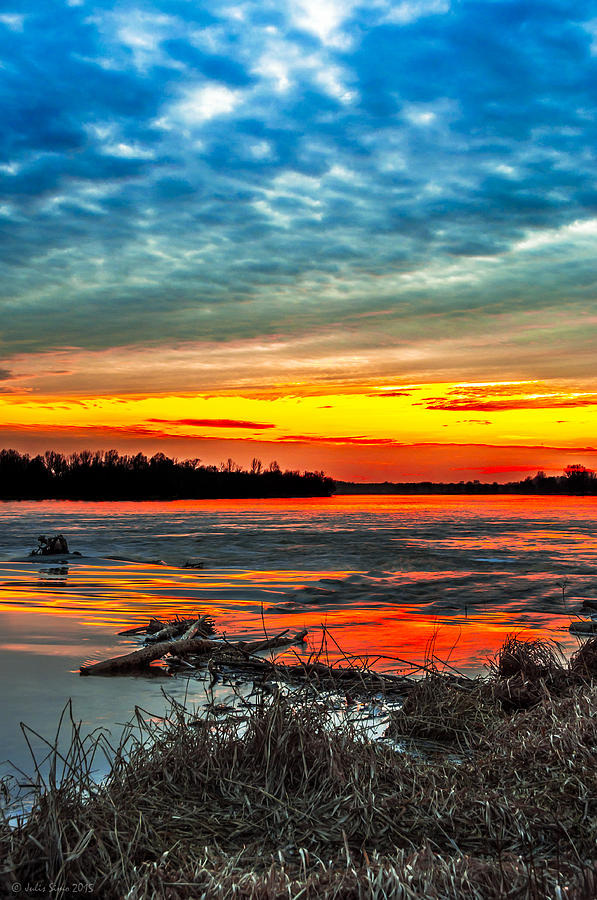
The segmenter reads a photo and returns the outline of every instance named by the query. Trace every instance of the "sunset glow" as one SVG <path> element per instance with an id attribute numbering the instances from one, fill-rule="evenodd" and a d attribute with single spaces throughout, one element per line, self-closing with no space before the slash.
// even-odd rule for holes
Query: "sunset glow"
<path id="1" fill-rule="evenodd" d="M 587 434 L 597 432 L 596 394 L 578 385 L 525 382 L 498 384 L 353 385 L 329 394 L 316 385 L 298 385 L 245 394 L 222 392 L 212 395 L 168 394 L 105 396 L 76 396 L 11 395 L 0 398 L 0 411 L 11 445 L 20 449 L 121 447 L 153 453 L 162 448 L 177 456 L 198 457 L 211 465 L 230 455 L 244 465 L 255 455 L 294 468 L 323 466 L 340 478 L 395 480 L 439 479 L 456 481 L 472 477 L 500 481 L 534 471 L 559 472 L 571 460 L 588 465 L 597 460 L 597 450 L 583 444 Z M 438 445 L 444 449 L 444 459 L 437 459 Z M 362 471 L 354 467 L 356 458 Z"/>
<path id="2" fill-rule="evenodd" d="M 24 3 L 0 17 L 5 119 L 0 164 L 0 206 L 2 293 L 0 416 L 4 445 L 30 452 L 87 448 L 169 453 L 217 465 L 230 456 L 243 465 L 254 456 L 361 481 L 472 478 L 507 480 L 511 473 L 558 472 L 568 463 L 594 464 L 597 415 L 595 272 L 596 243 L 594 137 L 595 29 L 591 5 L 414 2 L 240 4 L 88 3 L 69 1 L 48 6 Z"/>

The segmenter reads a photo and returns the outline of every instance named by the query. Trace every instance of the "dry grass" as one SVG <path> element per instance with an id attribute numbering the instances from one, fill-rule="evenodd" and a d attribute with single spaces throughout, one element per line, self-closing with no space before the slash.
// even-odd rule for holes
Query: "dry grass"
<path id="1" fill-rule="evenodd" d="M 597 677 L 597 637 L 593 637 L 585 641 L 571 659 L 569 668 L 572 673 L 581 679 L 591 679 Z"/>
<path id="2" fill-rule="evenodd" d="M 354 721 L 338 718 L 310 690 L 292 694 L 292 699 L 276 693 L 248 712 L 241 731 L 237 721 L 194 720 L 175 706 L 169 721 L 145 726 L 144 739 L 112 752 L 111 774 L 103 784 L 94 784 L 92 754 L 102 750 L 102 738 L 84 739 L 75 725 L 69 756 L 39 785 L 33 812 L 13 830 L 5 824 L 0 834 L 5 862 L 2 876 L 6 892 L 12 883 L 93 884 L 93 896 L 141 900 L 141 898 L 593 898 L 597 892 L 597 689 L 572 661 L 565 687 L 557 695 L 548 691 L 545 673 L 535 670 L 535 681 L 523 682 L 528 667 L 505 678 L 494 672 L 486 680 L 444 678 L 433 672 L 412 692 L 391 726 L 394 734 L 426 734 L 447 741 L 450 752 L 426 757 L 399 752 L 391 742 L 372 742 Z M 542 698 L 533 708 L 508 713 L 496 689 L 517 678 L 524 683 L 541 684 Z"/>
<path id="3" fill-rule="evenodd" d="M 458 748 L 465 749 L 477 743 L 479 739 L 502 713 L 502 706 L 486 683 L 480 680 L 462 680 L 432 672 L 412 686 L 400 710 L 393 715 L 390 733 L 395 737 L 453 743 Z"/>
<path id="4" fill-rule="evenodd" d="M 545 679 L 551 677 L 563 668 L 564 660 L 560 651 L 556 644 L 548 641 L 539 639 L 528 641 L 520 641 L 516 635 L 509 635 L 499 651 L 493 664 L 500 678 L 507 678 L 518 675 L 522 675 L 524 679 L 534 681 L 540 678 Z"/>

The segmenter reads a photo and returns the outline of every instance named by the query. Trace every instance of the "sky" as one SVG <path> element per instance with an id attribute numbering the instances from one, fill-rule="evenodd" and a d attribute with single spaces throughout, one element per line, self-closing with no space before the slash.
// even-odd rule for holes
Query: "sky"
<path id="1" fill-rule="evenodd" d="M 29 452 L 97 448 L 157 452 L 216 464 L 229 457 L 247 465 L 253 456 L 350 480 L 512 480 L 542 469 L 553 475 L 571 462 L 597 467 L 596 281 L 597 277 L 597 10 L 593 2 L 482 0 L 298 0 L 97 2 L 54 0 L 48 3 L 4 1 L 0 7 L 0 407 L 1 445 Z"/>

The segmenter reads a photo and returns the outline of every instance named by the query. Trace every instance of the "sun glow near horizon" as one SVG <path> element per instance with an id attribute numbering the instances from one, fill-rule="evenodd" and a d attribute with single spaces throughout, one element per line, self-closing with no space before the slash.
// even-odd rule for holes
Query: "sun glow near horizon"
<path id="1" fill-rule="evenodd" d="M 448 382 L 425 384 L 398 384 L 352 385 L 330 392 L 317 385 L 286 385 L 253 394 L 227 391 L 210 394 L 137 394 L 114 396 L 3 395 L 0 399 L 0 411 L 5 431 L 23 450 L 45 438 L 48 448 L 75 447 L 137 446 L 139 450 L 170 449 L 187 456 L 199 455 L 208 464 L 217 464 L 224 455 L 266 455 L 300 467 L 305 447 L 311 447 L 308 461 L 342 479 L 347 464 L 340 459 L 350 451 L 361 467 L 360 480 L 374 480 L 389 472 L 387 480 L 413 480 L 420 448 L 444 446 L 444 461 L 437 460 L 435 473 L 425 465 L 425 479 L 445 480 L 450 458 L 462 455 L 453 447 L 491 448 L 491 466 L 501 480 L 519 464 L 520 471 L 530 471 L 534 466 L 555 471 L 571 460 L 570 453 L 593 454 L 585 442 L 586 433 L 595 433 L 597 425 L 597 394 L 586 385 L 532 381 Z M 534 452 L 537 463 L 531 462 L 529 454 Z M 471 477 L 478 477 L 471 462 Z M 466 473 L 467 464 L 456 468 Z"/>

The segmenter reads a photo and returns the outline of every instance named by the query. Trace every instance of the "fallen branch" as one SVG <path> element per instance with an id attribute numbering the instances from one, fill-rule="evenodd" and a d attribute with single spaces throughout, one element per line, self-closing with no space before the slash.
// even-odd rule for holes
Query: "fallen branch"
<path id="1" fill-rule="evenodd" d="M 179 618 L 169 621 L 162 621 L 155 617 L 150 618 L 148 625 L 135 626 L 118 632 L 119 636 L 132 636 L 146 634 L 146 643 L 175 639 L 182 635 L 190 637 L 199 633 L 199 636 L 205 637 L 214 633 L 213 621 L 210 616 L 205 615 L 198 618 Z M 196 631 L 192 636 L 189 629 L 196 625 Z"/>
<path id="2" fill-rule="evenodd" d="M 207 617 L 202 616 L 191 623 L 181 636 L 180 640 L 186 640 L 198 636 L 206 636 L 210 633 L 213 633 L 213 626 L 210 619 L 209 624 L 211 628 L 211 631 L 206 631 L 207 622 L 205 621 Z"/>
<path id="3" fill-rule="evenodd" d="M 305 639 L 307 631 L 303 630 L 293 637 L 283 637 L 287 632 L 265 641 L 217 642 L 213 640 L 194 638 L 176 641 L 164 641 L 124 655 L 89 665 L 80 666 L 80 675 L 112 675 L 127 674 L 148 667 L 152 662 L 169 654 L 178 657 L 201 655 L 212 655 L 222 650 L 239 652 L 245 656 L 267 649 L 280 648 Z"/>
<path id="4" fill-rule="evenodd" d="M 218 644 L 207 639 L 195 638 L 190 640 L 177 642 L 169 641 L 163 641 L 120 656 L 105 660 L 95 664 L 80 666 L 80 675 L 92 675 L 123 674 L 149 666 L 151 662 L 160 659 L 170 652 L 177 656 L 186 653 L 193 653 L 198 654 L 217 650 Z"/>
<path id="5" fill-rule="evenodd" d="M 120 636 L 146 634 L 153 634 L 166 626 L 166 623 L 161 621 L 156 618 L 151 618 L 148 624 L 132 627 L 117 633 Z"/>
<path id="6" fill-rule="evenodd" d="M 597 633 L 597 622 L 593 620 L 582 620 L 584 621 L 572 622 L 569 627 L 569 631 L 574 634 L 580 634 L 591 635 Z"/>
<path id="7" fill-rule="evenodd" d="M 403 697 L 418 683 L 408 676 L 390 674 L 360 667 L 350 666 L 344 667 L 324 664 L 317 662 L 301 662 L 297 664 L 289 664 L 275 660 L 273 661 L 248 655 L 236 656 L 230 655 L 224 658 L 216 656 L 209 660 L 210 671 L 225 674 L 231 671 L 263 684 L 282 682 L 298 685 L 306 685 L 316 691 L 348 693 L 352 696 L 371 696 L 378 693 L 388 697 Z M 172 660 L 171 665 L 178 664 L 179 660 Z"/>
<path id="8" fill-rule="evenodd" d="M 200 622 L 208 617 L 200 617 L 199 621 L 193 618 L 184 619 L 173 622 L 167 625 L 152 635 L 147 637 L 145 641 L 158 643 L 162 641 L 172 640 L 185 633 L 189 628 L 197 622 Z M 212 632 L 206 632 L 203 637 Z"/>
<path id="9" fill-rule="evenodd" d="M 292 637 L 285 637 L 288 631 L 288 628 L 273 638 L 264 640 L 248 642 L 239 642 L 227 645 L 248 654 L 252 654 L 267 649 L 280 648 L 295 643 L 304 641 L 308 632 L 306 628 Z"/>

